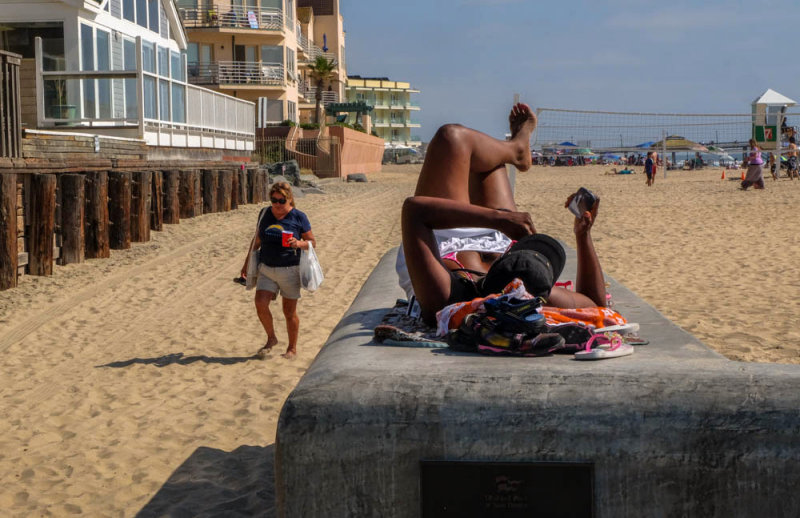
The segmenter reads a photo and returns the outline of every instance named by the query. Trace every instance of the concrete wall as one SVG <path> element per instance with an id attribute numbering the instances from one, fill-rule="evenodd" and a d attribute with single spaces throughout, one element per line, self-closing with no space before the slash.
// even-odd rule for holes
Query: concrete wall
<path id="1" fill-rule="evenodd" d="M 372 173 L 381 171 L 381 164 L 384 148 L 384 143 L 383 139 L 344 127 L 332 126 L 328 128 L 331 136 L 338 137 L 341 144 L 341 152 L 337 168 L 341 177 L 354 173 Z"/>

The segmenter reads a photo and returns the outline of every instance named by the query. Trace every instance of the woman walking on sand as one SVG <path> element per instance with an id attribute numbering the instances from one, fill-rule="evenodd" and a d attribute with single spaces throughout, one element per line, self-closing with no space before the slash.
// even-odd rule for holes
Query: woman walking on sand
<path id="1" fill-rule="evenodd" d="M 763 170 L 763 164 L 764 162 L 759 149 L 754 139 L 749 140 L 750 151 L 747 158 L 747 171 L 745 179 L 741 182 L 741 190 L 747 190 L 750 186 L 754 186 L 755 189 L 764 189 Z"/>
<path id="2" fill-rule="evenodd" d="M 316 247 L 316 243 L 306 214 L 296 209 L 290 185 L 286 182 L 276 182 L 269 190 L 270 207 L 262 210 L 257 231 L 254 237 L 242 270 L 242 276 L 246 275 L 251 250 L 259 250 L 258 278 L 256 286 L 255 305 L 259 319 L 267 335 L 266 343 L 256 354 L 262 360 L 278 342 L 274 328 L 270 304 L 280 292 L 282 298 L 282 310 L 286 319 L 288 338 L 288 347 L 283 357 L 289 359 L 296 357 L 296 348 L 299 331 L 299 318 L 297 314 L 297 303 L 300 297 L 301 284 L 299 266 L 301 249 L 307 250 L 310 244 Z"/>

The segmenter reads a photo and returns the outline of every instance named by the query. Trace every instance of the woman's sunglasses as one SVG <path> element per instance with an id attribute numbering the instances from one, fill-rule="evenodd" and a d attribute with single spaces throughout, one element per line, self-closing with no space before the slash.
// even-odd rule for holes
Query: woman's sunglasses
<path id="1" fill-rule="evenodd" d="M 271 197 L 270 199 L 271 203 L 276 204 L 284 205 L 287 201 L 284 197 L 284 199 L 273 198 Z"/>

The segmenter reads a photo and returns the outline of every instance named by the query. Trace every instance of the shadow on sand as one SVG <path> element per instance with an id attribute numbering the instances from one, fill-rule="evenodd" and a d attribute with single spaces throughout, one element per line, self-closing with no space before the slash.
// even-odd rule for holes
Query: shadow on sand
<path id="1" fill-rule="evenodd" d="M 174 472 L 153 497 L 135 516 L 142 518 L 159 517 L 233 516 L 262 517 L 270 518 L 276 516 L 274 484 L 274 443 L 265 447 L 255 446 L 242 446 L 230 452 L 204 447 L 199 448 Z"/>
<path id="2" fill-rule="evenodd" d="M 182 365 L 187 365 L 199 361 L 209 364 L 213 363 L 227 365 L 251 361 L 260 361 L 256 355 L 240 357 L 211 357 L 204 355 L 184 357 L 183 353 L 173 353 L 154 358 L 135 358 L 127 360 L 118 361 L 96 366 L 96 368 L 106 367 L 119 368 L 127 367 L 134 364 L 154 365 L 157 367 L 164 367 L 175 364 Z"/>

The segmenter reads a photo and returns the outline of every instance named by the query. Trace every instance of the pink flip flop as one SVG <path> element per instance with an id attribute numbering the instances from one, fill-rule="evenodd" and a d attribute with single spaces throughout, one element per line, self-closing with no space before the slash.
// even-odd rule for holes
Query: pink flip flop
<path id="1" fill-rule="evenodd" d="M 586 343 L 585 350 L 577 352 L 573 355 L 576 360 L 594 360 L 614 358 L 633 354 L 634 350 L 634 346 L 624 343 L 620 335 L 613 333 L 608 333 L 606 334 L 596 334 Z"/>

